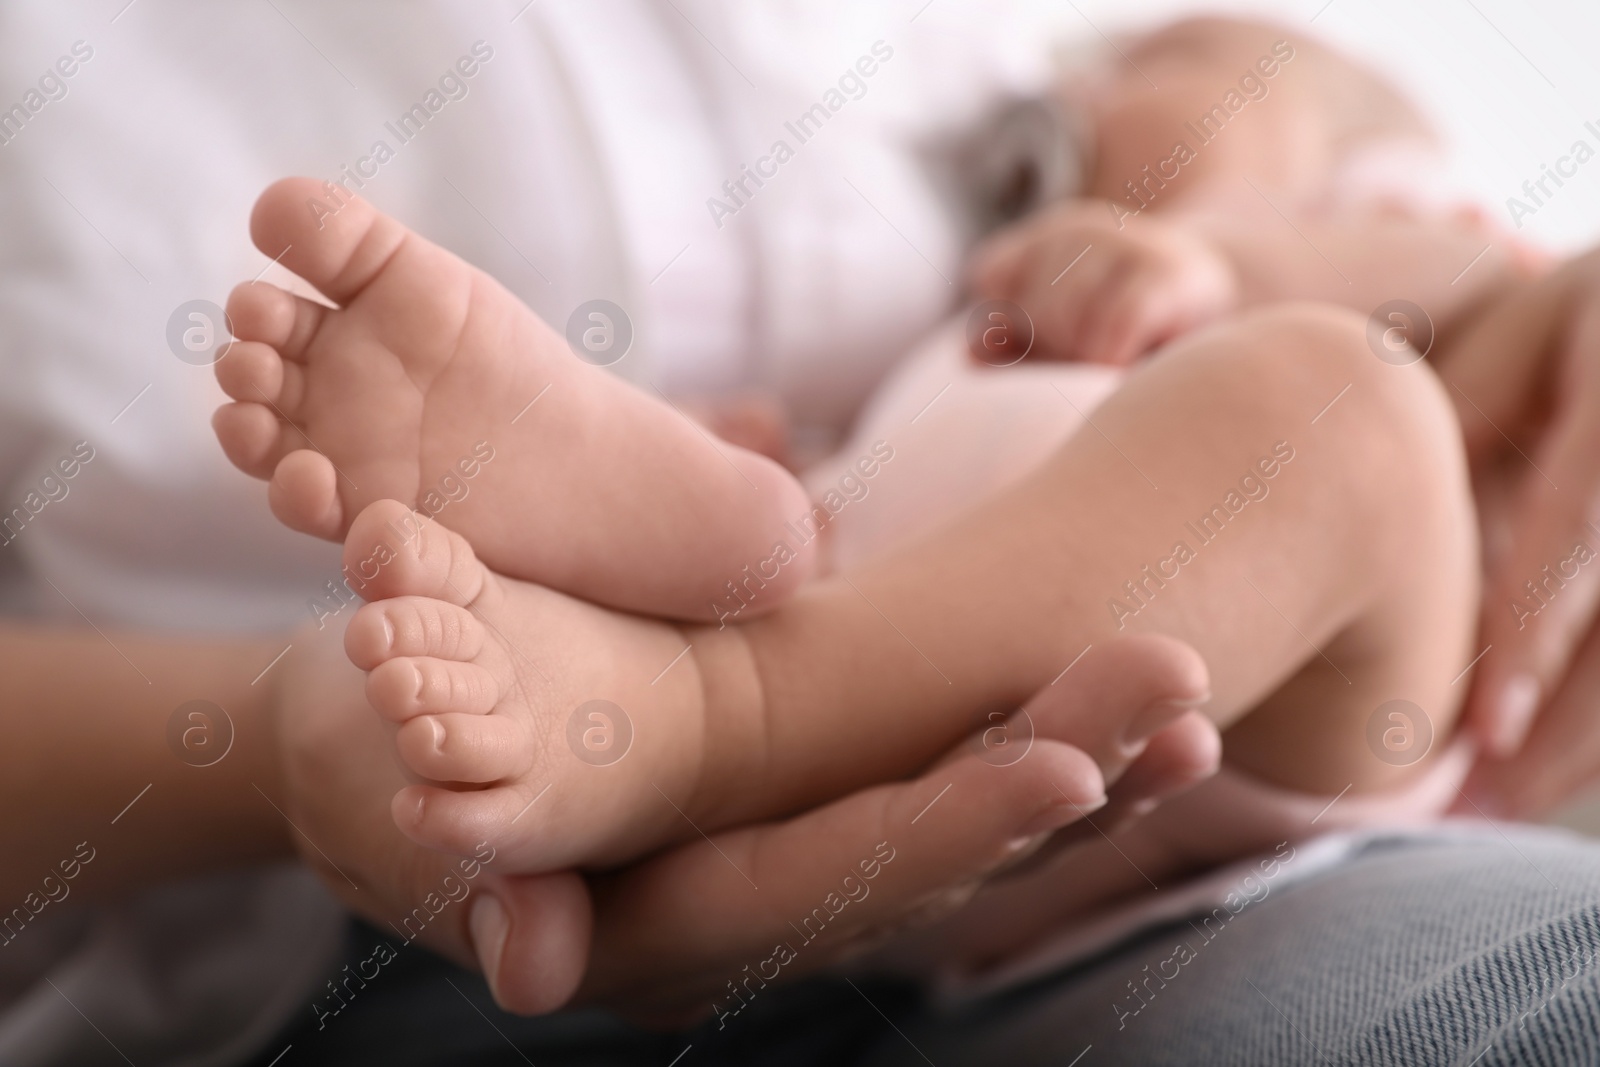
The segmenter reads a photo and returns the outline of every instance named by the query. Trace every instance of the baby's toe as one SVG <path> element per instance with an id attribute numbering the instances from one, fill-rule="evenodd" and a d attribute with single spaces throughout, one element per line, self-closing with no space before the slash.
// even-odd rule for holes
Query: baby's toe
<path id="1" fill-rule="evenodd" d="M 345 646 L 347 655 L 357 667 L 370 671 L 385 661 L 400 657 L 437 657 L 443 660 L 466 662 L 475 660 L 485 648 L 483 626 L 465 608 L 424 597 L 402 596 L 365 604 L 356 614 L 346 631 Z M 347 570 L 347 579 L 358 594 L 371 600 L 370 580 L 381 565 L 374 560 L 365 571 Z"/>
<path id="2" fill-rule="evenodd" d="M 512 834 L 531 828 L 520 824 L 536 822 L 540 803 L 549 803 L 550 797 L 540 798 L 540 789 L 528 787 L 496 786 L 484 789 L 461 791 L 429 784 L 406 786 L 396 794 L 391 804 L 391 814 L 396 825 L 408 838 L 425 847 L 463 855 L 471 854 L 483 842 L 498 849 L 504 847 Z"/>
<path id="3" fill-rule="evenodd" d="M 212 424 L 219 443 L 228 459 L 239 469 L 250 476 L 265 480 L 270 477 L 283 459 L 300 444 L 299 432 L 281 420 L 277 414 L 266 404 L 240 401 L 224 405 L 213 414 Z"/>
<path id="4" fill-rule="evenodd" d="M 457 533 L 418 515 L 396 500 L 379 500 L 365 507 L 352 523 L 345 544 L 344 560 L 347 571 L 368 579 L 362 595 L 370 599 L 384 599 L 411 595 L 438 599 L 459 606 L 473 605 L 490 586 L 488 570 L 478 561 L 469 543 Z"/>
<path id="5" fill-rule="evenodd" d="M 275 408 L 283 417 L 291 419 L 297 417 L 304 390 L 304 371 L 299 365 L 286 363 L 275 349 L 263 343 L 237 341 L 230 344 L 215 366 L 218 383 L 226 394 L 235 400 L 265 404 Z"/>
<path id="6" fill-rule="evenodd" d="M 406 721 L 419 715 L 453 713 L 484 716 L 499 704 L 501 688 L 493 673 L 475 664 L 425 657 L 388 659 L 370 672 L 366 686 L 367 700 L 381 715 L 395 721 Z"/>
<path id="7" fill-rule="evenodd" d="M 514 777 L 530 770 L 533 760 L 530 739 L 522 718 L 509 714 L 429 714 L 412 719 L 401 726 L 396 737 L 397 748 L 403 762 L 416 774 L 438 782 L 487 783 Z M 481 795 L 475 792 L 465 795 L 470 798 Z"/>
<path id="8" fill-rule="evenodd" d="M 327 457 L 309 449 L 300 448 L 287 452 L 272 469 L 268 490 L 269 503 L 274 515 L 291 529 L 327 540 L 339 540 L 344 528 L 344 508 L 337 491 L 338 472 Z M 305 438 L 291 428 L 289 432 L 296 444 L 303 444 Z"/>
<path id="9" fill-rule="evenodd" d="M 273 257 L 335 301 L 344 305 L 378 274 L 409 234 L 405 227 L 381 213 L 360 197 L 346 196 L 331 198 L 323 184 L 308 178 L 287 178 L 274 183 L 259 197 L 251 216 L 251 233 L 258 250 Z"/>
<path id="10" fill-rule="evenodd" d="M 299 361 L 311 337 L 315 334 L 328 310 L 323 305 L 300 297 L 267 283 L 249 282 L 237 286 L 230 295 L 227 306 L 227 315 L 234 336 L 241 340 L 263 343 L 279 351 L 286 358 Z"/>

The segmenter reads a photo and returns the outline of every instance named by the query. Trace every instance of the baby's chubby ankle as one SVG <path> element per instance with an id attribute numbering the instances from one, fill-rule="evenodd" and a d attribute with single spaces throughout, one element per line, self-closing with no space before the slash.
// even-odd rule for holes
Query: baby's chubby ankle
<path id="1" fill-rule="evenodd" d="M 746 626 L 679 626 L 687 644 L 682 657 L 663 671 L 663 675 L 689 667 L 697 672 L 703 709 L 698 768 L 693 771 L 694 790 L 681 807 L 699 824 L 731 825 L 782 810 L 782 783 L 772 781 L 776 724 L 769 721 L 766 694 L 767 684 Z"/>

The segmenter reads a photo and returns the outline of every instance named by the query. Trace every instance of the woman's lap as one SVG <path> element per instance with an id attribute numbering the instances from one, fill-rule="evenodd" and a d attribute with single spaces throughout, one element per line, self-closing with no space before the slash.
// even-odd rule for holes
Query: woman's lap
<path id="1" fill-rule="evenodd" d="M 1278 891 L 1243 909 L 1226 925 L 1199 929 L 1186 923 L 1149 934 L 1067 975 L 964 1012 L 916 1021 L 901 1040 L 884 1042 L 871 1067 L 925 1063 L 924 1053 L 941 1067 L 1044 1064 L 1235 1065 L 1257 1064 L 1494 1065 L 1600 1063 L 1600 843 L 1516 832 L 1512 838 L 1449 842 L 1397 841 L 1372 845 L 1338 868 Z"/>
<path id="2" fill-rule="evenodd" d="M 910 984 L 861 981 L 815 980 L 763 992 L 721 1029 L 714 1020 L 680 1033 L 645 1031 L 598 1011 L 566 1012 L 539 1018 L 521 1018 L 498 1010 L 480 976 L 460 969 L 421 948 L 405 948 L 339 1012 L 318 1019 L 309 1006 L 301 1021 L 261 1049 L 248 1067 L 342 1067 L 354 1063 L 381 1063 L 388 1067 L 513 1067 L 530 1062 L 542 1067 L 810 1067 L 815 1064 L 843 1067 L 856 1062 L 888 1027 L 880 1010 L 900 1021 L 913 1015 L 918 996 Z M 352 921 L 341 965 L 369 959 L 378 942 L 395 943 L 379 930 Z M 324 1012 L 335 1004 L 325 989 L 315 1003 Z"/>
<path id="3" fill-rule="evenodd" d="M 330 1062 L 440 1063 L 645 1064 L 703 1067 L 708 1064 L 963 1065 L 1262 1064 L 1476 1065 L 1600 1063 L 1600 842 L 1516 833 L 1510 839 L 1375 843 L 1335 869 L 1270 892 L 1222 925 L 1180 924 L 1144 936 L 1068 973 L 956 1013 L 922 1011 L 901 986 L 819 981 L 765 994 L 720 1032 L 715 1023 L 678 1035 L 647 1034 L 595 1013 L 569 1013 L 537 1021 L 497 1013 L 478 979 L 419 952 L 403 969 L 392 966 L 344 1012 L 290 1034 L 263 1053 L 262 1065 L 293 1043 L 282 1065 Z M 379 934 L 361 927 L 351 953 L 365 955 Z"/>

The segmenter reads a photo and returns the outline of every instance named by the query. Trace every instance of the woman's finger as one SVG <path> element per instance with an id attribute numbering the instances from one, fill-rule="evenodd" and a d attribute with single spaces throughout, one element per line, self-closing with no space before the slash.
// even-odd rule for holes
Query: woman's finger
<path id="1" fill-rule="evenodd" d="M 584 997 L 614 1003 L 680 1003 L 687 992 L 696 995 L 701 1013 L 754 963 L 766 982 L 803 973 L 887 934 L 903 923 L 956 907 L 988 876 L 1052 830 L 1075 822 L 1104 802 L 1105 773 L 1117 776 L 1207 696 L 1210 682 L 1203 662 L 1188 645 L 1159 635 L 1134 635 L 1093 647 L 1020 711 L 984 728 L 916 781 L 867 789 L 784 823 L 725 832 L 596 883 L 596 937 Z M 1197 748 L 1214 763 L 1215 748 L 1182 741 L 1191 731 L 1180 727 L 1173 743 L 1158 744 L 1156 762 L 1168 758 L 1166 771 L 1156 766 L 1141 788 L 1160 788 Z"/>
<path id="2" fill-rule="evenodd" d="M 685 847 L 595 884 L 596 922 L 591 964 L 580 994 L 584 1000 L 667 1009 L 688 1006 L 720 1016 L 734 1013 L 765 984 L 813 970 L 912 918 L 957 906 L 981 880 L 1037 834 L 1067 824 L 1104 802 L 1103 780 L 1092 759 L 1071 746 L 1042 739 L 1016 764 L 997 767 L 975 754 L 942 766 L 911 782 L 873 787 L 783 823 L 736 830 Z"/>
<path id="3" fill-rule="evenodd" d="M 1595 707 L 1600 704 L 1600 626 L 1592 629 L 1578 650 L 1572 668 L 1543 709 L 1522 747 L 1509 760 L 1481 759 L 1474 768 L 1454 813 L 1502 818 L 1535 818 L 1545 815 L 1600 779 L 1600 730 L 1595 729 Z"/>
<path id="4" fill-rule="evenodd" d="M 1201 711 L 1189 711 L 1150 740 L 1143 752 L 1108 791 L 1108 804 L 1093 815 L 1048 836 L 1033 853 L 1020 856 L 1004 868 L 1004 878 L 1022 877 L 1055 862 L 1057 857 L 1085 841 L 1116 833 L 1152 810 L 1164 800 L 1180 794 L 1215 774 L 1220 764 L 1222 741 L 1215 726 Z"/>
<path id="5" fill-rule="evenodd" d="M 1600 319 L 1587 315 L 1569 341 L 1568 374 L 1556 420 L 1522 480 L 1511 522 L 1510 547 L 1489 578 L 1483 607 L 1482 646 L 1488 649 L 1478 670 L 1469 707 L 1469 724 L 1492 755 L 1507 756 L 1521 744 L 1544 697 L 1553 691 L 1570 664 L 1573 651 L 1593 622 L 1600 599 L 1600 529 L 1594 524 L 1600 497 L 1600 382 L 1586 365 L 1600 355 Z"/>
<path id="6" fill-rule="evenodd" d="M 1165 877 L 1145 856 L 1133 859 L 1141 850 L 1139 837 L 1147 823 L 1134 826 L 1157 798 L 1182 792 L 1215 772 L 1221 745 L 1213 724 L 1194 711 L 1158 735 L 1113 792 L 1124 794 L 1099 811 L 1056 833 L 1036 852 L 1023 851 L 974 895 L 972 906 L 887 948 L 879 962 L 916 971 L 931 968 L 979 974 L 1063 928 L 1063 923 L 1112 901 L 1124 901 L 1148 887 L 1148 872 Z M 1174 851 L 1160 842 L 1167 832 L 1157 831 L 1141 848 L 1149 857 Z"/>
<path id="7" fill-rule="evenodd" d="M 996 715 L 970 738 L 968 744 L 953 750 L 946 763 L 970 751 L 999 766 L 1025 759 L 1030 744 L 1037 738 L 1065 742 L 1085 752 L 1097 764 L 1108 783 L 1116 782 L 1136 759 L 1141 762 L 1147 743 L 1210 699 L 1209 675 L 1203 660 L 1191 646 L 1161 634 L 1135 634 L 1088 647 L 1061 676 L 1030 698 L 1022 708 L 1006 717 Z"/>
<path id="8" fill-rule="evenodd" d="M 1571 288 L 1581 282 L 1589 266 L 1576 261 L 1562 268 L 1557 279 L 1532 279 L 1517 283 L 1505 299 L 1494 302 L 1465 338 L 1445 351 L 1429 354 L 1437 357 L 1439 373 L 1458 412 L 1468 453 L 1474 465 L 1506 447 L 1506 433 L 1516 437 L 1533 421 L 1530 417 L 1540 383 L 1547 380 L 1556 334 L 1566 321 Z"/>

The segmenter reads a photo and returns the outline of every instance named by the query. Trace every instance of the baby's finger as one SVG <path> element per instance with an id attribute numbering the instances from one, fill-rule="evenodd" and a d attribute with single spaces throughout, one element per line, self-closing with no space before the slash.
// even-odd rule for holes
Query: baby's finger
<path id="1" fill-rule="evenodd" d="M 1015 296 L 1016 281 L 1020 273 L 1023 245 L 1020 240 L 1005 234 L 981 246 L 974 254 L 972 263 L 967 272 L 972 291 L 982 298 L 1003 299 Z"/>
<path id="2" fill-rule="evenodd" d="M 1035 318 L 1037 329 L 1036 348 L 1042 357 L 1060 360 L 1077 360 L 1082 358 L 1082 334 L 1086 320 L 1091 316 L 1108 280 L 1122 268 L 1124 257 L 1114 248 L 1092 248 L 1066 274 L 1058 273 L 1047 278 L 1042 273 L 1035 278 L 1029 302 L 1024 305 Z"/>
<path id="3" fill-rule="evenodd" d="M 1087 361 L 1112 365 L 1124 365 L 1177 332 L 1176 325 L 1185 310 L 1180 306 L 1177 280 L 1160 264 L 1149 263 L 1134 267 L 1110 286 L 1092 321 L 1085 327 L 1082 356 Z"/>

